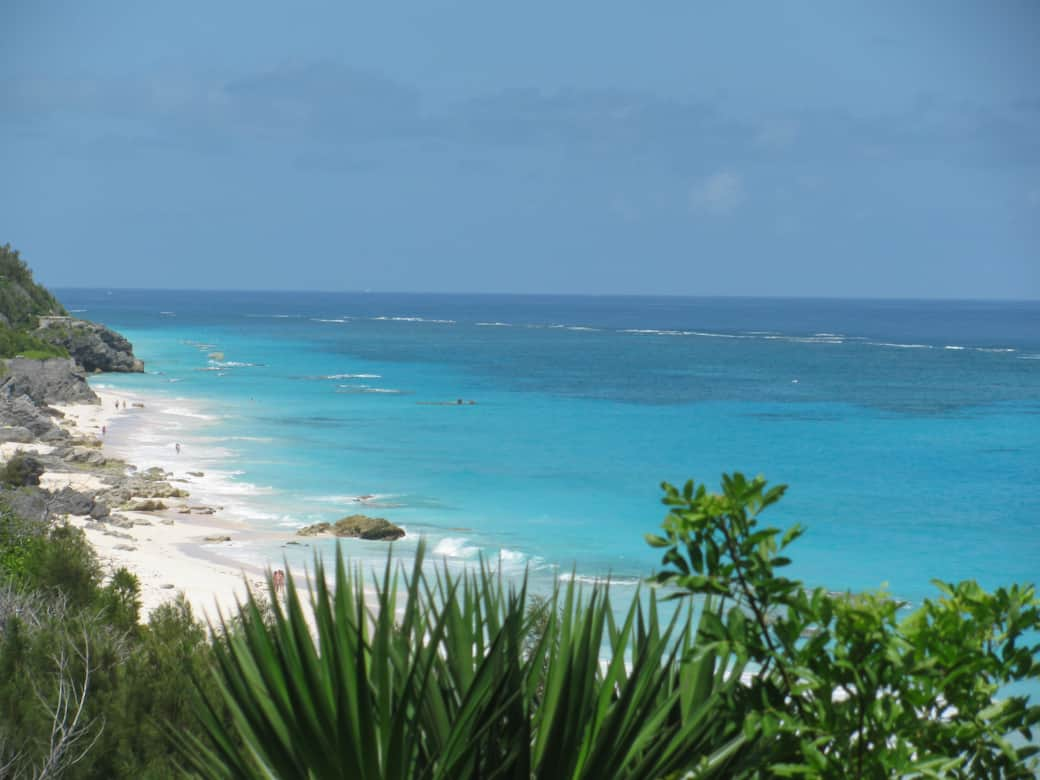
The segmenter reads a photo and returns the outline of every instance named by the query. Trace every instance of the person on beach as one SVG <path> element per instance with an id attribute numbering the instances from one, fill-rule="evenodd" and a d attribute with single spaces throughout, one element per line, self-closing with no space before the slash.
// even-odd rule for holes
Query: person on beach
<path id="1" fill-rule="evenodd" d="M 179 442 L 175 444 L 175 450 L 178 455 L 181 453 L 181 446 Z"/>
<path id="2" fill-rule="evenodd" d="M 105 436 L 107 432 L 107 426 L 103 425 L 101 429 L 102 435 L 103 436 Z"/>
<path id="3" fill-rule="evenodd" d="M 285 576 L 283 571 L 279 569 L 274 571 L 272 577 L 272 582 L 275 596 L 278 596 L 283 588 L 284 588 Z"/>

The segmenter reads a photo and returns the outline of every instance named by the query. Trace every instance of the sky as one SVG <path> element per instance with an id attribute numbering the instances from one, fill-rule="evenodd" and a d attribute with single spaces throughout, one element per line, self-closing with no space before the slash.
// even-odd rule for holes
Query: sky
<path id="1" fill-rule="evenodd" d="M 490 2 L 196 2 L 0 0 L 0 243 L 11 242 L 48 286 L 550 293 L 1039 299 L 1040 288 L 1040 4 L 1032 0 L 815 2 Z"/>

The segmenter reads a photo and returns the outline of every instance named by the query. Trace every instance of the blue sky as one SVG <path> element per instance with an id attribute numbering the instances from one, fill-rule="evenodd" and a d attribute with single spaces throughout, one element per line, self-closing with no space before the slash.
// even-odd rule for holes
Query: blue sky
<path id="1" fill-rule="evenodd" d="M 1040 4 L 1035 2 L 693 3 L 424 2 L 407 4 L 219 2 L 140 3 L 0 1 L 0 241 L 15 244 L 47 285 L 77 286 L 842 296 L 1040 298 Z"/>

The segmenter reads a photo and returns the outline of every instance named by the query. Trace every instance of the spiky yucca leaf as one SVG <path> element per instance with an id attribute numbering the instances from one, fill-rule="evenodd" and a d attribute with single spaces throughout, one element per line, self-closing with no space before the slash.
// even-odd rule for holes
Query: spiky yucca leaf
<path id="1" fill-rule="evenodd" d="M 182 754 L 193 771 L 204 778 L 431 778 L 658 778 L 689 770 L 699 777 L 725 777 L 739 766 L 743 736 L 733 717 L 711 717 L 732 700 L 741 670 L 699 642 L 694 612 L 677 613 L 662 625 L 653 594 L 645 606 L 637 593 L 620 622 L 615 620 L 608 587 L 597 585 L 584 592 L 573 581 L 555 589 L 545 604 L 538 636 L 529 610 L 526 579 L 511 585 L 484 562 L 477 570 L 454 575 L 446 566 L 424 569 L 425 546 L 420 544 L 410 573 L 392 565 L 389 557 L 381 579 L 366 596 L 364 577 L 337 553 L 333 588 L 319 559 L 306 599 L 289 576 L 284 606 L 274 597 L 268 622 L 252 593 L 240 609 L 241 621 L 215 632 L 214 647 L 220 701 L 201 700 L 199 714 L 209 741 L 181 740 Z M 230 727 L 220 708 L 230 711 Z"/>

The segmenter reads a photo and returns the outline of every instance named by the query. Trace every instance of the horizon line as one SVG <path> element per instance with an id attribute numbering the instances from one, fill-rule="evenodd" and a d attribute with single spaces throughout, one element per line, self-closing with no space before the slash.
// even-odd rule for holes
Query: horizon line
<path id="1" fill-rule="evenodd" d="M 718 299 L 745 300 L 765 300 L 866 301 L 883 302 L 890 301 L 936 303 L 1040 303 L 1040 297 L 1030 298 L 997 297 L 979 298 L 948 296 L 925 297 L 913 296 L 893 296 L 889 297 L 838 295 L 759 295 L 670 293 L 572 292 L 514 292 L 492 291 L 440 291 L 349 289 L 325 290 L 301 288 L 164 287 L 141 287 L 95 286 L 47 284 L 51 290 L 69 290 L 121 292 L 268 293 L 292 294 L 297 293 L 333 295 L 340 294 L 371 295 L 410 295 L 496 297 L 506 296 L 519 297 L 625 298 Z"/>

